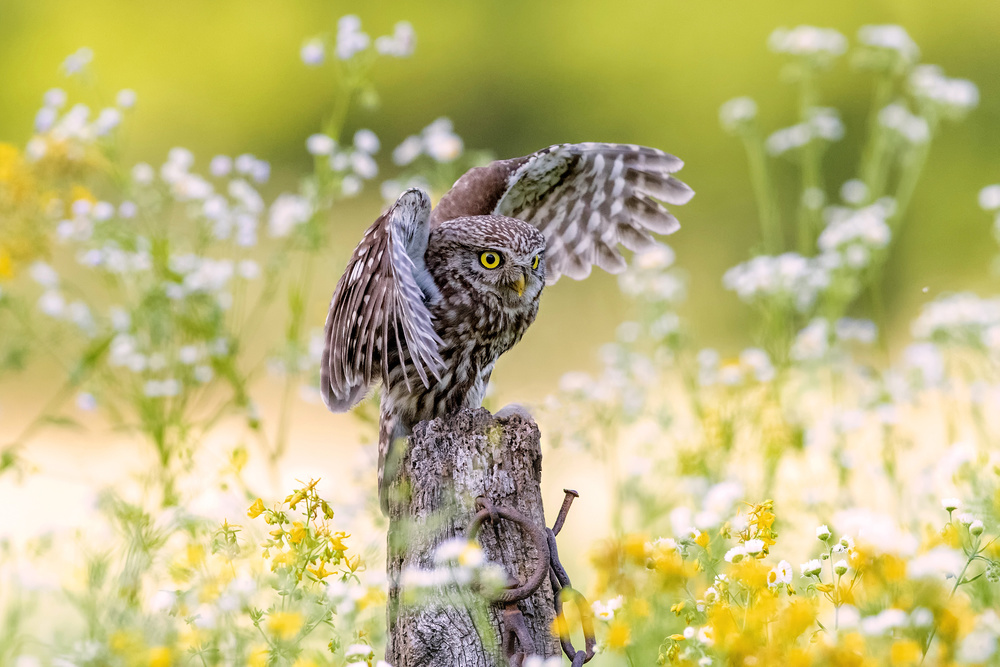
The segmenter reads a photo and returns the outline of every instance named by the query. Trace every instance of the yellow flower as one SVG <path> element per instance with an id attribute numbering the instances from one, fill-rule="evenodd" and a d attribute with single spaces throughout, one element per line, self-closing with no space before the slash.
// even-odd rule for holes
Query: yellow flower
<path id="1" fill-rule="evenodd" d="M 334 573 L 325 569 L 326 561 L 321 561 L 318 566 L 311 566 L 306 569 L 320 580 Z"/>
<path id="2" fill-rule="evenodd" d="M 297 544 L 306 538 L 307 532 L 305 525 L 300 521 L 293 522 L 293 527 L 289 534 L 289 539 L 292 544 Z"/>
<path id="3" fill-rule="evenodd" d="M 919 664 L 922 657 L 922 648 L 916 641 L 909 639 L 902 639 L 894 642 L 891 647 L 890 652 L 890 664 L 894 667 L 906 667 Z"/>
<path id="4" fill-rule="evenodd" d="M 168 647 L 160 646 L 150 648 L 148 659 L 148 663 L 149 667 L 170 667 L 172 663 L 172 657 L 170 649 Z"/>
<path id="5" fill-rule="evenodd" d="M 305 658 L 299 658 L 294 662 L 292 667 L 318 667 L 317 663 L 311 659 Z"/>
<path id="6" fill-rule="evenodd" d="M 263 644 L 259 644 L 251 649 L 248 659 L 248 667 L 267 667 L 269 654 L 267 646 Z"/>
<path id="7" fill-rule="evenodd" d="M 630 633 L 630 629 L 627 624 L 617 619 L 609 622 L 609 629 L 607 639 L 607 645 L 613 649 L 619 649 L 623 648 L 629 644 L 631 640 Z"/>
<path id="8" fill-rule="evenodd" d="M 274 635 L 281 639 L 287 640 L 296 636 L 304 623 L 301 614 L 294 612 L 271 612 L 268 617 L 268 628 Z"/>
<path id="9" fill-rule="evenodd" d="M 350 537 L 350 535 L 343 532 L 338 532 L 330 537 L 331 550 L 342 553 L 345 552 L 348 548 L 342 541 Z"/>
<path id="10" fill-rule="evenodd" d="M 5 247 L 0 246 L 0 279 L 8 279 L 12 277 L 14 273 L 12 257 Z"/>
<path id="11" fill-rule="evenodd" d="M 261 498 L 257 498 L 247 511 L 248 518 L 255 519 L 266 510 L 263 502 Z"/>

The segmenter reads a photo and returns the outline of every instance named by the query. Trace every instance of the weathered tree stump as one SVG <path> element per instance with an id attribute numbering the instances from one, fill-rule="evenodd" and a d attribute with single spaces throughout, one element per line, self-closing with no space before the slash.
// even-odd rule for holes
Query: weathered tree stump
<path id="1" fill-rule="evenodd" d="M 435 548 L 446 539 L 467 535 L 468 526 L 477 512 L 476 497 L 483 496 L 497 507 L 515 509 L 541 529 L 545 524 L 540 487 L 541 471 L 540 432 L 532 420 L 519 414 L 494 418 L 486 409 L 464 410 L 449 420 L 437 419 L 416 425 L 390 494 L 397 499 L 391 504 L 387 568 L 389 585 L 387 661 L 395 667 L 483 667 L 507 664 L 497 643 L 502 635 L 503 607 L 490 604 L 488 614 L 490 631 L 482 638 L 470 611 L 456 604 L 444 589 L 420 605 L 402 605 L 401 573 L 410 568 L 433 569 Z M 547 554 L 539 554 L 530 536 L 512 521 L 499 521 L 496 527 L 487 522 L 477 536 L 489 561 L 502 565 L 509 576 L 524 584 L 538 566 L 548 569 Z M 548 657 L 559 654 L 559 642 L 551 633 L 555 616 L 552 589 L 547 575 L 534 594 L 518 603 L 535 647 L 529 653 Z"/>

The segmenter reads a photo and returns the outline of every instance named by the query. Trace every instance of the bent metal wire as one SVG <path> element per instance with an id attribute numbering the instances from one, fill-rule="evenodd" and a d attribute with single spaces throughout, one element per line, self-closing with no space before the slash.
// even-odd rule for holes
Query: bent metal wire
<path id="1" fill-rule="evenodd" d="M 518 524 L 531 539 L 539 556 L 535 569 L 524 584 L 509 577 L 512 583 L 492 601 L 503 605 L 503 630 L 501 640 L 504 652 L 512 667 L 520 667 L 525 657 L 535 652 L 535 646 L 517 602 L 531 596 L 541 584 L 547 573 L 553 590 L 553 604 L 557 617 L 563 615 L 563 597 L 570 598 L 577 606 L 585 639 L 585 650 L 576 650 L 571 641 L 568 624 L 558 623 L 561 648 L 574 667 L 579 667 L 592 659 L 596 643 L 592 610 L 585 597 L 578 591 L 572 588 L 570 579 L 559 559 L 555 538 L 562 528 L 573 500 L 580 495 L 575 491 L 567 489 L 557 518 L 552 528 L 536 526 L 521 513 L 514 509 L 496 506 L 483 496 L 477 497 L 477 506 L 482 508 L 473 518 L 468 530 L 469 539 L 475 539 L 484 522 L 489 521 L 496 526 L 501 518 Z"/>

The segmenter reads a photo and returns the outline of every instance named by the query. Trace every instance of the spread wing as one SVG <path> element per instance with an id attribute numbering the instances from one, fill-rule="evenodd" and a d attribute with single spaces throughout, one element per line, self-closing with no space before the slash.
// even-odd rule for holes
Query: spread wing
<path id="1" fill-rule="evenodd" d="M 517 218 L 535 226 L 547 237 L 546 260 L 547 283 L 553 283 L 563 274 L 575 279 L 587 278 L 594 264 L 614 274 L 627 266 L 619 250 L 619 244 L 632 251 L 645 249 L 656 243 L 651 233 L 670 234 L 679 228 L 678 220 L 660 203 L 684 204 L 694 195 L 690 187 L 671 175 L 683 166 L 682 160 L 657 149 L 625 144 L 583 143 L 554 145 L 524 157 L 496 162 L 467 172 L 441 200 L 431 216 L 432 225 L 461 216 L 494 214 Z"/>
<path id="2" fill-rule="evenodd" d="M 429 373 L 437 377 L 444 365 L 439 353 L 440 339 L 432 326 L 430 313 L 425 304 L 425 291 L 432 292 L 436 289 L 424 263 L 429 231 L 430 200 L 423 191 L 412 189 L 403 193 L 394 205 L 369 228 L 352 255 L 333 295 L 325 327 L 325 345 L 321 366 L 321 389 L 324 402 L 331 411 L 345 411 L 363 398 L 381 368 L 382 377 L 389 381 L 389 353 L 395 351 L 403 368 L 403 381 L 410 387 L 410 366 L 425 386 L 429 386 Z"/>

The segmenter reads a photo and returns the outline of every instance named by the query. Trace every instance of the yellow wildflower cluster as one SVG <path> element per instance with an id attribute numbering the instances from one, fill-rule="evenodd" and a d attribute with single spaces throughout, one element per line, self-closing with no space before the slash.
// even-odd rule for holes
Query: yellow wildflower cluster
<path id="1" fill-rule="evenodd" d="M 359 554 L 349 558 L 345 540 L 350 537 L 347 533 L 331 530 L 329 522 L 335 515 L 328 502 L 320 497 L 316 489 L 319 479 L 314 479 L 289 495 L 275 509 L 267 509 L 259 497 L 248 509 L 247 514 L 252 520 L 262 516 L 267 524 L 276 527 L 269 532 L 270 538 L 261 543 L 264 560 L 270 560 L 270 570 L 292 573 L 300 581 L 306 573 L 315 581 L 320 581 L 337 572 L 337 566 L 343 566 L 342 574 L 355 574 L 362 566 Z"/>
<path id="2" fill-rule="evenodd" d="M 942 539 L 952 539 L 965 550 L 969 564 L 956 578 L 951 591 L 922 572 L 938 548 L 933 540 L 924 545 L 923 553 L 910 560 L 856 545 L 852 537 L 835 538 L 825 525 L 815 531 L 822 547 L 818 557 L 802 564 L 798 578 L 787 561 L 769 562 L 777 543 L 773 501 L 750 506 L 740 531 L 726 524 L 714 536 L 694 529 L 684 536 L 647 541 L 643 535 L 628 535 L 600 546 L 591 557 L 599 577 L 593 609 L 603 650 L 625 652 L 633 662 L 679 665 L 842 665 L 846 666 L 915 665 L 934 657 L 932 664 L 955 664 L 962 640 L 975 630 L 977 618 L 966 597 L 953 595 L 958 587 L 991 575 L 992 561 L 986 556 L 994 543 L 982 539 L 982 529 L 951 525 L 936 535 Z M 976 559 L 986 562 L 974 576 L 968 568 Z"/>

